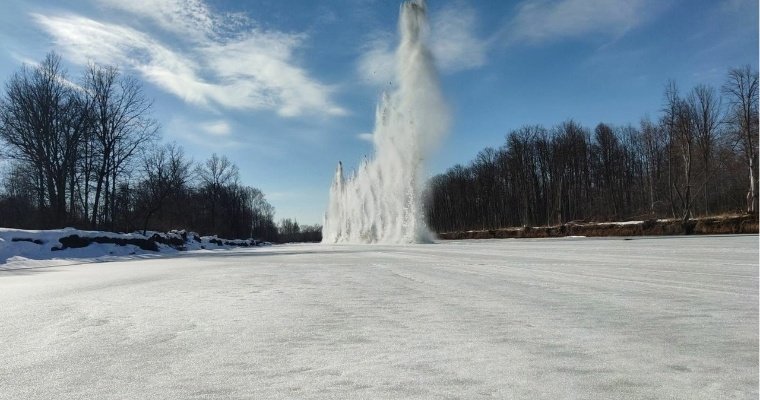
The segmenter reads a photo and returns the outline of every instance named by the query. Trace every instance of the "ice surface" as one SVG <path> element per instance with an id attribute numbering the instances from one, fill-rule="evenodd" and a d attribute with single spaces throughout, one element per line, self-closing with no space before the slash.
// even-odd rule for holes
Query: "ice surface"
<path id="1" fill-rule="evenodd" d="M 438 399 L 442 398 L 593 399 L 756 399 L 758 395 L 758 237 L 746 236 L 588 239 L 582 238 L 463 241 L 411 246 L 367 245 L 293 245 L 215 253 L 185 253 L 135 261 L 31 268 L 0 273 L 0 399 L 90 398 Z"/>

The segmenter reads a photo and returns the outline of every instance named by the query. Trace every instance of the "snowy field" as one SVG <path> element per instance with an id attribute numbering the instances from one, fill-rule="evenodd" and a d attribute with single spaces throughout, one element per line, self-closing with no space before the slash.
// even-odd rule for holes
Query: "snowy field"
<path id="1" fill-rule="evenodd" d="M 48 266 L 41 260 L 26 268 L 0 271 L 0 398 L 70 399 L 109 398 L 408 399 L 475 398 L 558 399 L 756 399 L 758 395 L 758 236 L 744 236 L 587 239 L 583 238 L 464 241 L 414 246 L 348 245 L 294 245 L 240 250 L 178 253 L 117 262 Z"/>

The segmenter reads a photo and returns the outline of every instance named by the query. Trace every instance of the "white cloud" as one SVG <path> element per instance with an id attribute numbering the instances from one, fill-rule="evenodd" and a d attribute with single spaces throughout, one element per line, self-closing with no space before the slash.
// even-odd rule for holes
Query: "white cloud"
<path id="1" fill-rule="evenodd" d="M 129 27 L 103 23 L 84 17 L 75 15 L 47 16 L 33 13 L 33 18 L 49 33 L 55 38 L 56 42 L 73 63 L 84 64 L 91 61 L 122 66 L 127 65 L 141 72 L 147 80 L 189 102 L 197 104 L 207 104 L 214 91 L 214 86 L 205 83 L 195 74 L 198 67 L 194 62 L 180 54 L 173 51 L 146 35 Z"/>
<path id="2" fill-rule="evenodd" d="M 620 35 L 641 23 L 648 15 L 653 13 L 668 1 L 642 0 L 536 0 L 522 2 L 517 8 L 517 14 L 509 23 L 505 32 L 507 43 L 522 42 L 534 43 L 557 39 L 570 38 L 596 33 Z"/>
<path id="3" fill-rule="evenodd" d="M 215 151 L 220 150 L 249 148 L 258 148 L 258 146 L 251 147 L 251 142 L 243 138 L 238 134 L 234 133 L 228 123 L 222 120 L 216 121 L 199 121 L 186 116 L 174 115 L 168 119 L 165 131 L 168 139 L 173 140 L 179 140 L 207 151 L 210 149 Z"/>
<path id="4" fill-rule="evenodd" d="M 472 8 L 460 5 L 446 8 L 433 16 L 431 27 L 432 36 L 431 49 L 439 66 L 443 71 L 452 72 L 481 67 L 486 63 L 487 42 L 476 35 L 477 20 L 475 12 Z"/>
<path id="5" fill-rule="evenodd" d="M 227 136 L 231 133 L 231 129 L 230 125 L 227 121 L 219 120 L 215 121 L 208 122 L 201 124 L 201 129 L 207 133 L 214 136 Z"/>
<path id="6" fill-rule="evenodd" d="M 429 46 L 439 69 L 444 73 L 449 73 L 481 67 L 486 63 L 487 41 L 476 34 L 477 16 L 473 9 L 463 3 L 457 3 L 434 13 L 431 17 L 429 40 Z M 357 70 L 361 78 L 366 82 L 377 85 L 383 85 L 393 81 L 395 64 L 394 43 L 398 40 L 396 36 L 388 33 L 374 33 L 367 42 L 357 64 Z"/>
<path id="7" fill-rule="evenodd" d="M 215 22 L 213 15 L 203 1 L 199 0 L 131 0 L 127 1 L 119 0 L 96 0 L 99 4 L 131 13 L 141 17 L 151 19 L 164 30 L 183 35 L 188 35 L 202 40 L 214 31 Z"/>
<path id="8" fill-rule="evenodd" d="M 18 53 L 14 51 L 12 51 L 8 53 L 10 54 L 10 55 L 14 60 L 27 65 L 31 66 L 35 66 L 39 65 L 39 61 Z"/>
<path id="9" fill-rule="evenodd" d="M 357 135 L 357 137 L 358 139 L 372 143 L 374 139 L 374 137 L 372 133 L 361 133 Z"/>
<path id="10" fill-rule="evenodd" d="M 243 39 L 204 48 L 200 52 L 210 68 L 214 70 L 221 80 L 236 83 L 220 94 L 225 98 L 230 98 L 237 102 L 245 103 L 246 99 L 255 104 L 276 106 L 279 113 L 284 116 L 297 116 L 308 110 L 318 110 L 331 115 L 343 115 L 346 111 L 330 102 L 329 97 L 332 89 L 311 79 L 306 71 L 291 64 L 292 51 L 300 42 L 300 37 L 275 33 L 260 33 Z"/>
<path id="11" fill-rule="evenodd" d="M 360 77 L 369 84 L 382 85 L 387 84 L 393 81 L 395 74 L 395 55 L 391 45 L 393 38 L 389 35 L 379 35 L 369 40 L 365 47 L 364 52 L 360 55 L 357 67 Z"/>
<path id="12" fill-rule="evenodd" d="M 151 21 L 169 34 L 174 45 L 170 47 L 154 37 L 128 26 L 102 22 L 81 16 L 69 14 L 52 16 L 39 14 L 32 15 L 38 24 L 51 35 L 66 57 L 76 63 L 83 64 L 90 61 L 127 66 L 139 72 L 147 80 L 189 103 L 233 109 L 274 110 L 281 116 L 290 117 L 312 114 L 343 115 L 345 110 L 331 101 L 333 88 L 312 78 L 309 73 L 295 62 L 292 52 L 302 44 L 304 36 L 254 28 L 246 17 L 235 14 L 213 14 L 201 0 L 143 0 L 131 1 L 99 0 L 102 4 L 132 13 L 138 17 Z"/>

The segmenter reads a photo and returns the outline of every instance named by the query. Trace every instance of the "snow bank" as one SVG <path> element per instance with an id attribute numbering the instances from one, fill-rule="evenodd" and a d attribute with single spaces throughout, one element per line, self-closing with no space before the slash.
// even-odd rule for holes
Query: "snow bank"
<path id="1" fill-rule="evenodd" d="M 145 254 L 174 253 L 179 251 L 223 249 L 269 245 L 269 243 L 252 239 L 242 240 L 232 240 L 222 239 L 215 236 L 200 236 L 192 232 L 180 231 L 173 231 L 166 233 L 148 232 L 144 235 L 140 233 L 118 233 L 99 231 L 88 231 L 71 228 L 52 230 L 27 230 L 0 228 L 0 268 L 7 269 L 13 266 L 20 267 L 36 266 L 41 263 L 32 260 L 55 261 L 51 264 L 57 265 L 69 263 L 73 260 L 80 262 L 85 260 L 94 261 L 101 261 Z"/>

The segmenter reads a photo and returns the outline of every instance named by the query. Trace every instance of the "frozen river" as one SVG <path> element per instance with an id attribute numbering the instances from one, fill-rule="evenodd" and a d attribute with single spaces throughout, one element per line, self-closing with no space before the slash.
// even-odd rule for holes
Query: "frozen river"
<path id="1" fill-rule="evenodd" d="M 415 246 L 294 245 L 229 252 L 210 252 L 118 262 L 35 268 L 0 272 L 0 398 L 17 399 L 113 398 L 402 399 L 480 398 L 553 399 L 756 399 L 758 395 L 758 236 L 723 236 L 717 237 L 509 240 L 448 242 Z"/>

